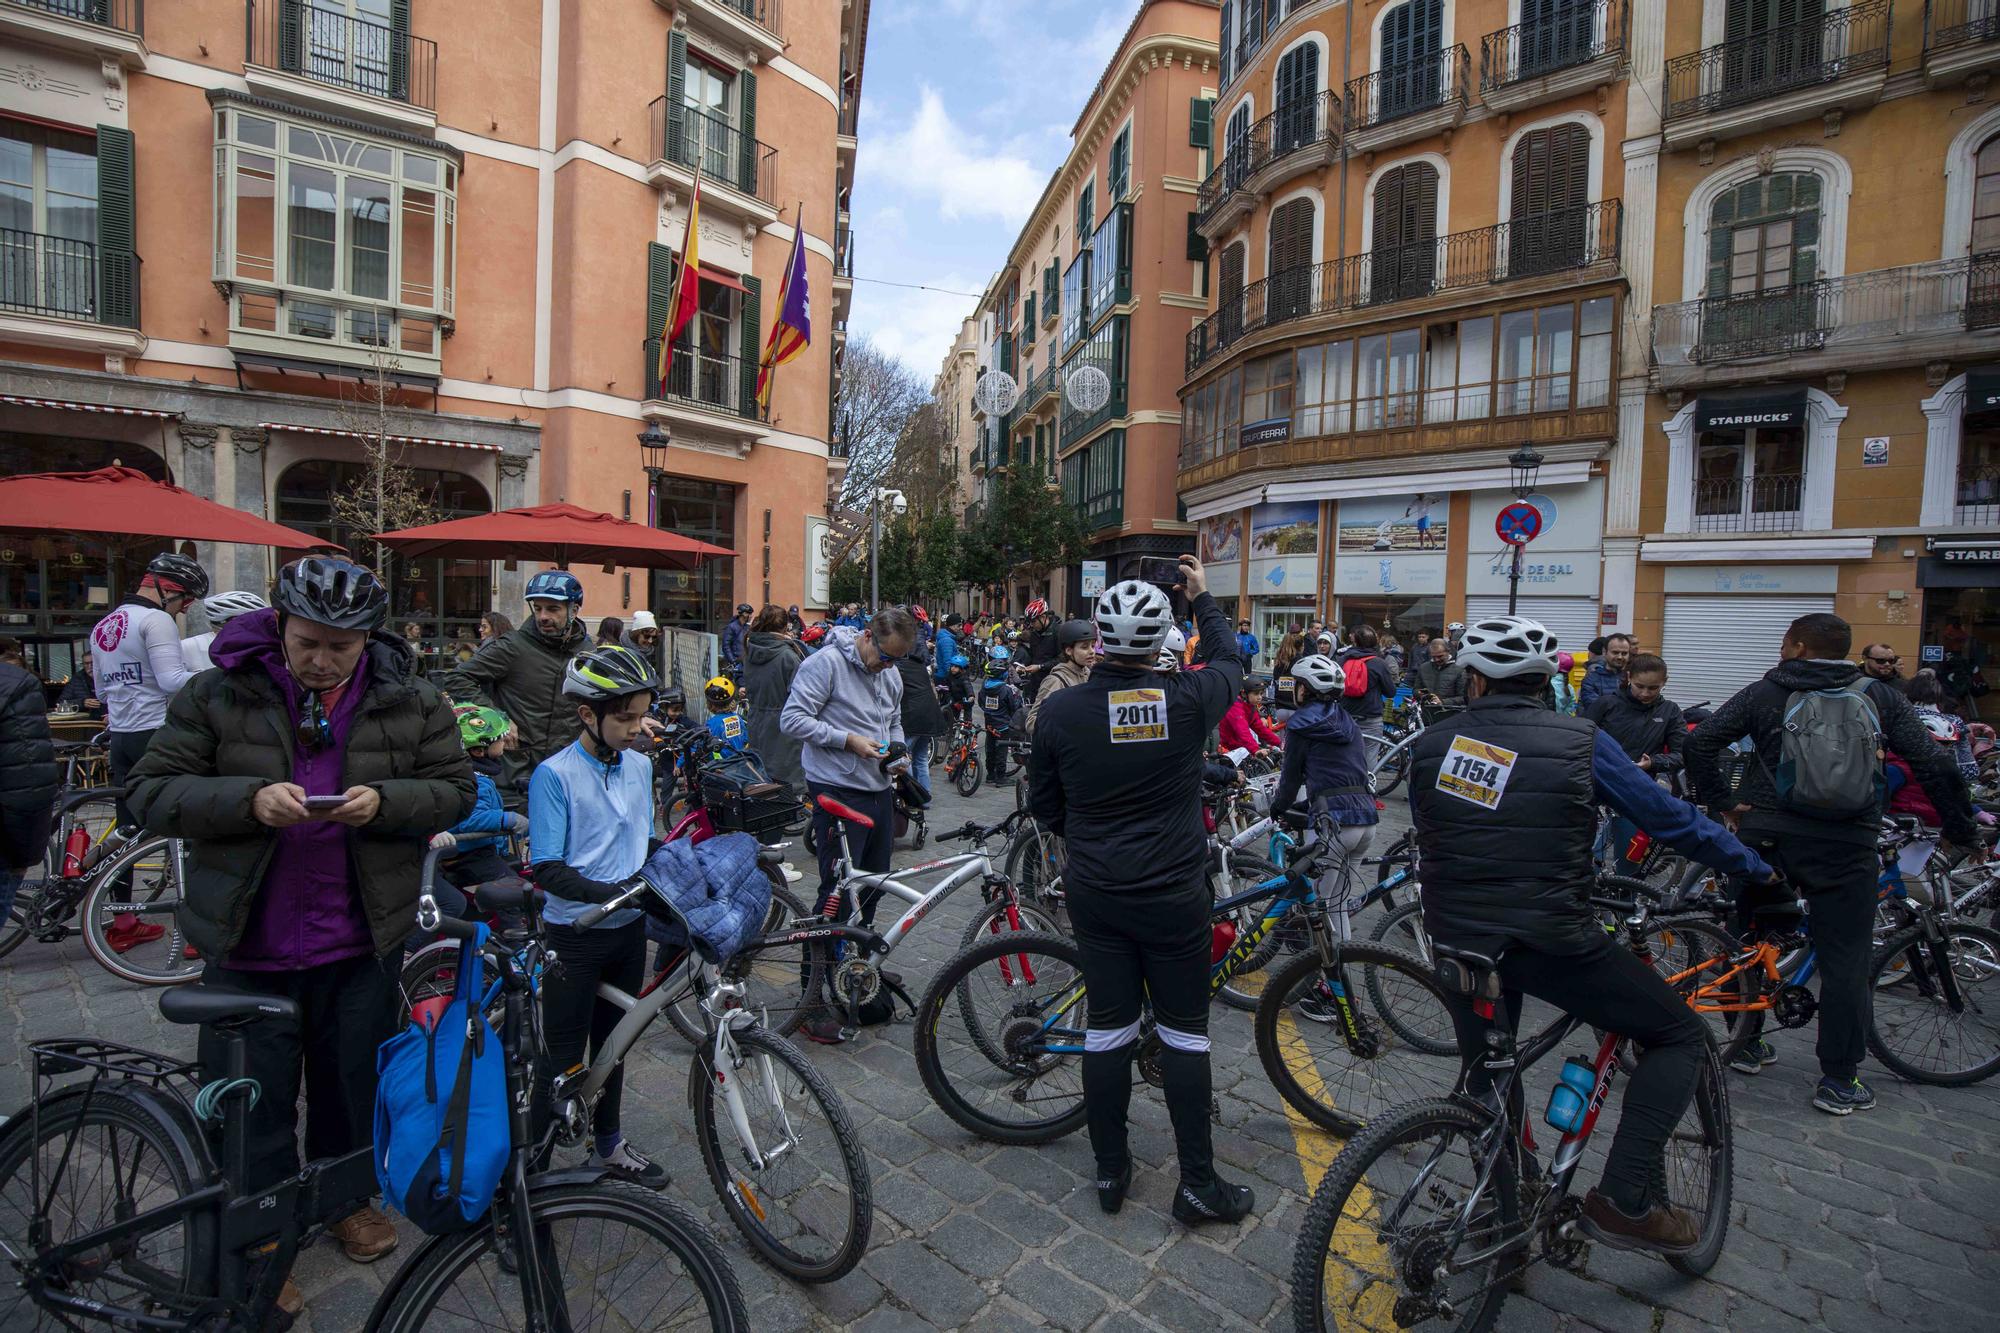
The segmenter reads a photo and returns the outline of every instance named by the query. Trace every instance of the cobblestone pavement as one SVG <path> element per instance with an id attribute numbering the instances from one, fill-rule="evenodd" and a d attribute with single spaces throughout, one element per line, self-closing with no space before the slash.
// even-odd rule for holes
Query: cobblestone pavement
<path id="1" fill-rule="evenodd" d="M 626 1132 L 674 1173 L 671 1194 L 705 1213 L 737 1269 L 759 1330 L 1055 1327 L 1074 1330 L 1265 1328 L 1289 1326 L 1288 1285 L 1294 1235 L 1311 1186 L 1339 1144 L 1309 1130 L 1297 1134 L 1256 1061 L 1249 1015 L 1218 1007 L 1214 1019 L 1218 1154 L 1227 1172 L 1256 1186 L 1259 1213 L 1243 1227 L 1190 1233 L 1167 1218 L 1173 1148 L 1162 1100 L 1143 1084 L 1134 1092 L 1135 1149 L 1145 1163 L 1123 1214 L 1107 1218 L 1093 1201 L 1091 1159 L 1082 1133 L 1041 1149 L 998 1146 L 969 1137 L 931 1104 L 913 1067 L 908 1024 L 878 1030 L 847 1048 L 804 1047 L 842 1093 L 868 1148 L 877 1208 L 872 1248 L 857 1271 L 830 1287 L 796 1287 L 760 1264 L 719 1211 L 688 1130 L 685 1091 L 689 1048 L 662 1021 L 627 1068 Z M 2000 1292 L 2000 1083 L 1967 1089 L 1918 1088 L 1872 1068 L 1879 1109 L 1838 1120 L 1811 1110 L 1811 1029 L 1774 1034 L 1782 1060 L 1755 1079 L 1732 1075 L 1736 1137 L 1734 1221 L 1725 1255 L 1707 1280 L 1684 1280 L 1654 1260 L 1597 1249 L 1584 1277 L 1538 1267 L 1501 1315 L 1502 1330 L 1834 1330 L 1994 1328 Z M 160 1022 L 155 994 L 114 980 L 74 941 L 57 948 L 30 942 L 0 965 L 0 1106 L 19 1107 L 25 1095 L 24 1046 L 31 1037 L 85 1033 L 190 1055 L 194 1034 Z M 328 1333 L 357 1329 L 403 1254 L 360 1268 L 323 1242 L 303 1254 L 297 1271 L 308 1305 L 300 1327 Z M 916 995 L 953 950 L 975 895 L 968 891 L 918 926 L 892 963 Z M 983 791 L 970 800 L 943 792 L 935 826 L 1004 813 L 1012 793 Z"/>

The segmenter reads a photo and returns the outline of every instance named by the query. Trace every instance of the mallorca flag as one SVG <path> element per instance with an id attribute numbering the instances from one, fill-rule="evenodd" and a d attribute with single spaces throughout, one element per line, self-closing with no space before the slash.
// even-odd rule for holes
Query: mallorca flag
<path id="1" fill-rule="evenodd" d="M 761 358 L 756 390 L 757 401 L 767 418 L 776 368 L 795 358 L 811 343 L 809 286 L 803 249 L 802 204 L 799 217 L 795 220 L 793 249 L 781 284 L 773 326 Z"/>
<path id="2" fill-rule="evenodd" d="M 685 235 L 681 266 L 677 272 L 666 322 L 661 331 L 661 343 L 657 367 L 659 389 L 663 396 L 667 390 L 667 379 L 671 363 L 673 343 L 684 331 L 698 309 L 699 293 L 699 198 L 701 185 L 700 170 L 697 164 Z"/>

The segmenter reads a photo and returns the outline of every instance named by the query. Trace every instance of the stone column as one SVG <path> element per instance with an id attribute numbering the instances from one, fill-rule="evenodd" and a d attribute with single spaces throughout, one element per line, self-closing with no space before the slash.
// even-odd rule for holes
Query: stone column
<path id="1" fill-rule="evenodd" d="M 216 492 L 215 445 L 220 432 L 216 424 L 181 421 L 177 431 L 180 446 L 176 480 L 181 487 L 203 498 L 226 504 L 231 502 Z M 197 559 L 210 574 L 212 586 L 218 591 L 228 587 L 234 560 L 232 545 L 201 542 L 197 544 Z"/>
<path id="2" fill-rule="evenodd" d="M 528 492 L 527 479 L 531 461 L 529 456 L 502 455 L 497 461 L 498 486 L 495 501 L 496 510 L 525 507 L 534 503 Z M 526 569 L 507 570 L 501 562 L 495 562 L 492 606 L 517 620 L 527 575 Z"/>
<path id="3" fill-rule="evenodd" d="M 235 479 L 234 504 L 239 510 L 266 519 L 265 453 L 269 442 L 269 430 L 254 426 L 237 426 L 230 431 L 235 457 Z M 235 587 L 263 594 L 270 578 L 269 553 L 263 549 L 245 546 L 236 546 Z"/>

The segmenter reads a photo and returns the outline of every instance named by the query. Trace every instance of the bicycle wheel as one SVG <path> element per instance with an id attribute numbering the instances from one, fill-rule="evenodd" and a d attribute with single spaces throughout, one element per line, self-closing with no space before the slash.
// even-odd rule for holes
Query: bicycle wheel
<path id="1" fill-rule="evenodd" d="M 827 941 L 777 943 L 743 950 L 719 969 L 719 980 L 744 984 L 742 1006 L 760 1017 L 761 1025 L 780 1036 L 790 1036 L 819 1006 L 820 987 L 829 952 Z M 808 914 L 802 903 L 777 881 L 782 878 L 770 867 L 764 869 L 773 879 L 772 896 L 761 932 L 773 935 Z M 706 1044 L 707 1034 L 698 1010 L 699 1000 L 691 992 L 667 1006 L 667 1015 L 676 1032 L 698 1048 Z"/>
<path id="2" fill-rule="evenodd" d="M 148 985 L 174 985 L 196 980 L 204 966 L 182 933 L 177 914 L 184 895 L 181 847 L 176 839 L 157 838 L 140 841 L 97 868 L 79 912 L 83 936 L 90 954 L 103 968 L 122 979 Z M 121 951 L 109 933 L 123 920 L 161 927 L 157 937 L 129 944 Z M 113 901 L 114 884 L 129 873 L 129 901 Z"/>
<path id="3" fill-rule="evenodd" d="M 39 1141 L 35 1141 L 35 1119 L 25 1110 L 0 1130 L 0 1255 L 25 1258 L 35 1255 L 29 1225 L 38 1217 L 46 1222 L 46 1243 L 60 1242 L 175 1202 L 209 1180 L 195 1131 L 159 1105 L 151 1091 L 131 1093 L 115 1081 L 88 1094 L 82 1084 L 61 1089 L 41 1100 Z M 69 1267 L 69 1294 L 163 1315 L 171 1312 L 148 1293 L 196 1295 L 212 1268 L 216 1217 L 195 1213 L 109 1247 L 79 1255 Z M 0 1329 L 44 1326 L 29 1296 L 12 1280 L 0 1288 Z M 41 1196 L 36 1195 L 34 1158 L 39 1160 Z M 69 1326 L 51 1316 L 47 1326 Z"/>
<path id="4" fill-rule="evenodd" d="M 1424 929 L 1420 900 L 1413 900 L 1388 909 L 1378 920 L 1371 934 L 1373 942 L 1411 954 L 1427 962 L 1431 959 L 1428 936 Z"/>
<path id="5" fill-rule="evenodd" d="M 1438 1319 L 1437 1327 L 1472 1333 L 1492 1329 L 1506 1295 L 1506 1278 L 1529 1261 L 1525 1247 L 1439 1278 L 1438 1273 L 1500 1243 L 1523 1225 L 1513 1152 L 1504 1147 L 1477 1201 L 1471 1198 L 1481 1176 L 1477 1142 L 1489 1127 L 1488 1117 L 1451 1101 L 1431 1100 L 1398 1109 L 1344 1147 L 1316 1188 L 1295 1242 L 1291 1282 L 1294 1327 L 1299 1330 L 1376 1330 Z M 1466 1214 L 1471 1220 L 1460 1233 L 1458 1219 Z"/>
<path id="6" fill-rule="evenodd" d="M 1456 1082 L 1461 1068 L 1450 1011 L 1431 969 L 1412 956 L 1374 944 L 1343 943 L 1334 965 L 1325 964 L 1316 952 L 1301 955 L 1273 976 L 1255 1016 L 1255 1038 L 1260 1059 L 1281 1098 L 1321 1129 L 1344 1135 L 1356 1134 L 1392 1108 L 1414 1100 L 1446 1096 Z M 1391 1003 L 1383 1009 L 1356 1002 L 1365 989 L 1378 989 Z M 1371 987 L 1366 979 L 1369 972 L 1377 974 Z"/>
<path id="7" fill-rule="evenodd" d="M 1658 918 L 1650 922 L 1646 933 L 1655 971 L 1689 1002 L 1707 1024 L 1725 1066 L 1762 1031 L 1767 978 L 1760 967 L 1742 966 L 1746 949 L 1717 926 L 1687 917 Z"/>
<path id="8" fill-rule="evenodd" d="M 1893 936 L 1875 955 L 1870 973 L 1873 1012 L 1867 1036 L 1868 1048 L 1885 1066 L 1906 1079 L 1941 1086 L 1962 1086 L 1982 1081 L 2000 1070 L 2000 932 L 1967 921 L 1921 922 Z"/>
<path id="9" fill-rule="evenodd" d="M 732 1070 L 714 1070 L 711 1050 L 700 1050 L 691 1065 L 689 1089 L 703 1161 L 726 1213 L 754 1248 L 776 1269 L 801 1282 L 831 1283 L 851 1271 L 865 1252 L 873 1220 L 869 1166 L 842 1101 L 812 1063 L 796 1048 L 760 1028 L 746 1025 L 733 1033 L 740 1058 Z M 734 1078 L 752 1140 L 741 1139 L 726 1098 L 726 1080 Z M 757 1167 L 750 1156 L 753 1143 L 765 1164 Z"/>
<path id="10" fill-rule="evenodd" d="M 1733 1137 L 1724 1065 L 1716 1050 L 1706 1051 L 1694 1098 L 1673 1131 L 1664 1151 L 1663 1193 L 1672 1204 L 1688 1211 L 1701 1225 L 1699 1247 L 1686 1254 L 1667 1256 L 1668 1263 L 1686 1276 L 1706 1275 L 1721 1253 L 1728 1232 L 1733 1185 Z"/>
<path id="11" fill-rule="evenodd" d="M 530 1201 L 545 1288 L 566 1309 L 565 1327 L 741 1333 L 751 1327 L 741 1291 L 724 1255 L 692 1214 L 663 1196 L 629 1183 L 607 1180 L 592 1183 L 547 1184 L 533 1188 Z M 490 1225 L 427 1240 L 380 1295 L 365 1327 L 372 1333 L 470 1333 L 474 1330 L 527 1328 L 520 1276 L 503 1266 L 495 1228 Z"/>
<path id="12" fill-rule="evenodd" d="M 1004 873 L 1015 886 L 1021 899 L 1039 906 L 1056 924 L 1054 933 L 1069 934 L 1069 920 L 1060 885 L 1061 867 L 1059 842 L 1053 835 L 1044 833 L 1031 822 L 1024 826 L 1030 831 L 1012 841 L 1004 862 Z"/>
<path id="13" fill-rule="evenodd" d="M 961 935 L 960 949 L 964 950 L 983 940 L 1006 932 L 1023 931 L 1063 936 L 1067 934 L 1063 923 L 1040 906 L 1027 900 L 1024 895 L 1017 895 L 1017 901 L 1013 904 L 1019 924 L 1013 924 L 1008 915 L 1010 905 L 1005 898 L 997 898 L 980 906 Z"/>
<path id="14" fill-rule="evenodd" d="M 4 920 L 0 920 L 0 958 L 6 957 L 28 938 L 28 923 L 34 913 L 42 887 L 42 882 L 32 884 L 24 882 L 17 884 L 14 899 Z"/>
<path id="15" fill-rule="evenodd" d="M 1274 923 L 1258 945 L 1215 994 L 1228 1006 L 1247 1012 L 1255 1011 L 1267 986 L 1270 968 L 1311 944 L 1311 937 L 1304 913 L 1295 907 Z M 1283 872 L 1268 859 L 1240 852 L 1229 856 L 1229 882 L 1216 888 L 1223 897 L 1237 895 L 1282 877 Z M 1274 900 L 1267 898 L 1235 908 L 1231 919 L 1239 940 L 1257 931 Z"/>
<path id="16" fill-rule="evenodd" d="M 107 795 L 79 801 L 53 822 L 44 855 L 44 872 L 51 880 L 61 875 L 68 835 L 76 826 L 84 828 L 88 836 L 87 847 L 94 849 L 117 827 L 116 801 Z"/>
<path id="17" fill-rule="evenodd" d="M 981 770 L 979 756 L 968 751 L 960 761 L 953 778 L 955 788 L 962 797 L 970 797 L 976 793 L 981 783 Z"/>
<path id="18" fill-rule="evenodd" d="M 1409 768 L 1411 747 L 1406 745 L 1395 750 L 1374 772 L 1374 792 L 1378 798 L 1387 796 L 1404 780 Z"/>
<path id="19" fill-rule="evenodd" d="M 1080 954 L 1073 943 L 1056 935 L 1011 934 L 987 939 L 957 955 L 941 969 L 922 999 L 913 1023 L 915 1061 L 928 1093 L 949 1117 L 974 1134 L 996 1142 L 1028 1145 L 1046 1143 L 1075 1131 L 1085 1123 L 1080 1062 L 1088 1022 Z"/>

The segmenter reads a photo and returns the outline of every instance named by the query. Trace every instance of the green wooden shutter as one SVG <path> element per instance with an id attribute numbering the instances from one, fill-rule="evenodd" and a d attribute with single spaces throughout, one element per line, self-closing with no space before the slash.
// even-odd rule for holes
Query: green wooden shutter
<path id="1" fill-rule="evenodd" d="M 391 42 L 390 58 L 391 96 L 398 101 L 409 101 L 410 39 L 410 0 L 391 0 Z"/>
<path id="2" fill-rule="evenodd" d="M 284 71 L 296 72 L 302 68 L 303 30 L 302 0 L 280 0 L 278 15 L 278 67 Z"/>
<path id="3" fill-rule="evenodd" d="M 749 419 L 757 417 L 756 385 L 761 349 L 761 280 L 746 273 L 740 277 L 745 289 L 740 305 L 741 415 Z"/>
<path id="4" fill-rule="evenodd" d="M 1208 242 L 1198 229 L 1199 213 L 1191 212 L 1187 215 L 1186 258 L 1194 262 L 1205 262 L 1208 257 Z"/>
<path id="5" fill-rule="evenodd" d="M 758 145 L 755 137 L 756 127 L 756 77 L 747 70 L 737 76 L 739 87 L 739 127 L 741 135 L 739 175 L 739 186 L 747 194 L 757 196 L 758 176 Z"/>
<path id="6" fill-rule="evenodd" d="M 645 367 L 643 380 L 646 385 L 645 398 L 660 396 L 664 388 L 656 381 L 660 337 L 670 313 L 676 256 L 670 247 L 656 243 L 649 243 L 647 249 L 647 306 L 645 338 Z"/>
<path id="7" fill-rule="evenodd" d="M 139 323 L 139 295 L 136 253 L 136 225 L 134 183 L 134 137 L 128 129 L 100 124 L 97 128 L 98 176 L 97 244 L 98 250 L 98 318 L 101 323 L 137 328 Z"/>
<path id="8" fill-rule="evenodd" d="M 697 159 L 686 143 L 686 79 L 687 41 L 684 33 L 677 30 L 669 33 L 668 46 L 666 106 L 664 120 L 665 144 L 663 150 L 663 159 L 689 166 Z"/>
<path id="9" fill-rule="evenodd" d="M 1189 145 L 1200 148 L 1213 148 L 1213 119 L 1214 99 L 1193 98 L 1190 104 Z"/>

